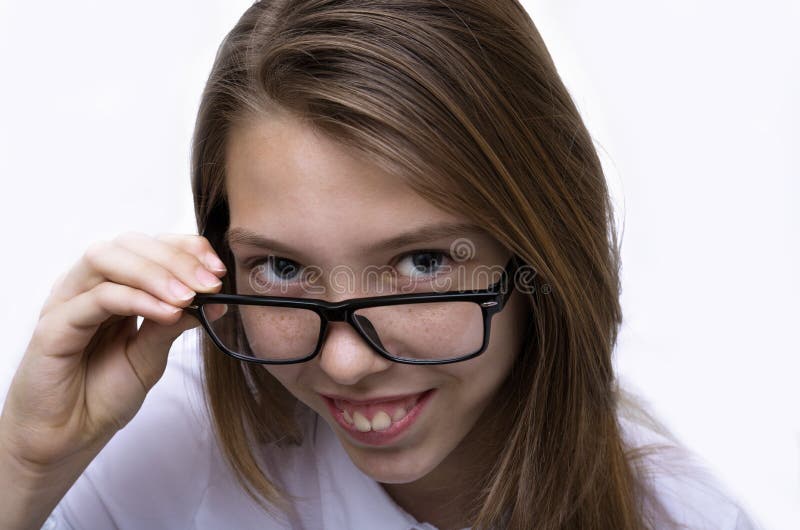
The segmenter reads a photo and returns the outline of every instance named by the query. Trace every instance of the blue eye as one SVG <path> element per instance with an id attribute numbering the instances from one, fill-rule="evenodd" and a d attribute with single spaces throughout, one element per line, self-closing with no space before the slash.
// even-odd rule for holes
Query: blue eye
<path id="1" fill-rule="evenodd" d="M 443 271 L 445 262 L 451 259 L 448 253 L 441 251 L 418 251 L 404 255 L 398 263 L 397 268 L 400 273 L 413 278 L 423 278 L 427 276 L 434 276 Z"/>
<path id="2" fill-rule="evenodd" d="M 272 255 L 251 261 L 244 264 L 249 273 L 250 278 L 260 289 L 291 284 L 301 283 L 303 279 L 303 267 L 295 261 L 277 256 Z M 450 265 L 451 257 L 447 251 L 426 250 L 410 252 L 400 257 L 395 266 L 399 275 L 415 281 L 432 280 L 443 273 L 450 272 Z"/>
<path id="3" fill-rule="evenodd" d="M 260 280 L 267 284 L 272 284 L 284 282 L 291 282 L 300 277 L 298 273 L 302 268 L 294 261 L 275 256 L 268 256 L 267 258 L 256 261 L 251 266 L 251 273 L 257 273 L 263 275 Z"/>

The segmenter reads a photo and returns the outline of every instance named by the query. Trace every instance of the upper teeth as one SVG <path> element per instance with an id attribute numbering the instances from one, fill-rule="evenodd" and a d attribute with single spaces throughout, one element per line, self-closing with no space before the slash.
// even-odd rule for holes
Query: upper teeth
<path id="1" fill-rule="evenodd" d="M 407 414 L 407 412 L 405 408 L 401 407 L 401 408 L 396 409 L 395 413 L 392 416 L 392 422 L 396 422 L 404 418 Z"/>
<path id="2" fill-rule="evenodd" d="M 392 417 L 386 411 L 380 410 L 374 415 L 371 421 L 359 411 L 356 411 L 351 414 L 346 410 L 343 411 L 343 417 L 347 423 L 355 426 L 360 432 L 377 431 L 383 431 L 390 427 L 392 422 L 396 422 L 402 420 L 407 414 L 406 408 L 401 407 L 396 409 Z"/>
<path id="3" fill-rule="evenodd" d="M 418 394 L 406 398 L 373 404 L 358 404 L 342 400 L 335 400 L 336 407 L 341 411 L 344 421 L 361 432 L 376 431 L 382 431 L 388 429 L 393 422 L 401 421 L 418 402 L 422 394 Z M 369 415 L 373 415 L 370 420 Z"/>

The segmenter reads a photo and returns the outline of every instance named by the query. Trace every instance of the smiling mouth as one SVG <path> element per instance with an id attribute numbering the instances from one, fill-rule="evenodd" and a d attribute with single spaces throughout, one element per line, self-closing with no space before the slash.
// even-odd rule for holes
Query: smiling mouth
<path id="1" fill-rule="evenodd" d="M 394 400 L 383 401 L 378 403 L 355 403 L 350 401 L 339 399 L 334 400 L 334 404 L 342 413 L 343 418 L 348 424 L 353 425 L 359 432 L 378 431 L 383 431 L 389 428 L 392 423 L 396 423 L 405 418 L 407 414 L 419 401 L 423 393 L 417 394 Z"/>
<path id="2" fill-rule="evenodd" d="M 379 400 L 371 402 L 358 402 L 323 396 L 335 420 L 342 427 L 356 440 L 373 445 L 382 445 L 388 443 L 407 430 L 415 421 L 434 392 L 433 388 L 423 392 L 394 399 Z"/>

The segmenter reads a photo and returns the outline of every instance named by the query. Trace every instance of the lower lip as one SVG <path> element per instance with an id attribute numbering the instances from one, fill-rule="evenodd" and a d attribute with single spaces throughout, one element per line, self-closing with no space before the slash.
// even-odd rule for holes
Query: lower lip
<path id="1" fill-rule="evenodd" d="M 408 411 L 405 417 L 397 422 L 393 422 L 387 430 L 379 431 L 372 431 L 362 432 L 356 429 L 354 425 L 349 424 L 343 417 L 343 412 L 338 409 L 332 399 L 323 396 L 326 403 L 333 417 L 337 422 L 353 439 L 366 445 L 379 446 L 387 445 L 395 441 L 411 428 L 426 406 L 434 394 L 434 389 L 423 392 L 421 397 L 414 407 Z"/>

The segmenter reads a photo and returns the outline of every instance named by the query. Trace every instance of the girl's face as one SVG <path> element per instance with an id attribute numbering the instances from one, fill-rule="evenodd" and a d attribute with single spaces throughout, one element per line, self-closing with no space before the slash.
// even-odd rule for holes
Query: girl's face
<path id="1" fill-rule="evenodd" d="M 321 298 L 331 301 L 390 293 L 384 283 L 382 292 L 371 292 L 370 283 L 358 281 L 368 268 L 383 267 L 396 282 L 414 286 L 413 292 L 431 292 L 438 265 L 504 267 L 511 254 L 482 231 L 465 231 L 434 239 L 396 241 L 394 246 L 380 243 L 434 225 L 469 223 L 467 219 L 447 213 L 423 199 L 399 179 L 379 169 L 287 115 L 277 115 L 241 126 L 231 132 L 227 155 L 227 184 L 231 230 L 244 229 L 273 241 L 269 248 L 232 240 L 239 293 L 248 283 L 254 263 L 272 255 L 282 259 L 269 261 L 258 272 L 286 288 L 279 296 Z M 433 366 L 398 364 L 380 357 L 347 322 L 331 322 L 321 354 L 307 363 L 265 367 L 297 398 L 317 412 L 331 427 L 356 466 L 380 483 L 410 483 L 430 474 L 451 455 L 476 455 L 468 442 L 481 430 L 480 422 L 488 404 L 508 373 L 521 346 L 527 307 L 524 297 L 515 290 L 502 311 L 493 317 L 489 345 L 484 353 L 466 362 Z M 473 255 L 466 262 L 448 258 L 452 242 L 467 237 Z M 303 290 L 303 268 L 311 266 L 321 273 L 313 285 L 324 292 Z M 335 275 L 344 271 L 357 280 L 344 289 Z M 431 256 L 434 249 L 443 253 Z"/>

